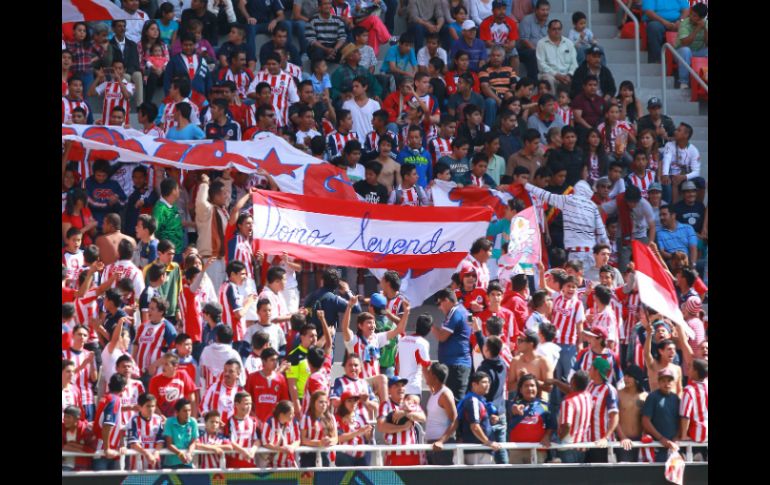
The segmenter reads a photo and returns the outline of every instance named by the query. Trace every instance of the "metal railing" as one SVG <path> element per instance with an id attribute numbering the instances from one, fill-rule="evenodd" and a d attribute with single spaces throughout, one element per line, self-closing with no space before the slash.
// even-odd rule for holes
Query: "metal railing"
<path id="1" fill-rule="evenodd" d="M 375 453 L 374 466 L 382 466 L 383 460 L 383 453 L 398 451 L 433 451 L 433 446 L 430 444 L 395 445 L 336 445 L 324 448 L 304 446 L 297 447 L 296 453 L 316 453 L 316 466 L 320 468 L 321 460 L 321 453 L 332 451 L 345 453 L 360 452 Z M 456 469 L 470 466 L 464 464 L 464 453 L 472 451 L 490 451 L 489 447 L 478 444 L 443 444 L 443 451 L 454 451 L 454 465 L 448 465 Z M 540 443 L 500 443 L 501 448 L 505 450 L 531 450 L 530 464 L 537 464 L 537 451 L 546 449 Z M 551 444 L 547 449 L 556 450 L 585 449 L 594 449 L 603 448 L 590 441 L 589 443 L 560 444 Z M 685 462 L 693 463 L 692 447 L 708 447 L 708 442 L 679 441 L 680 450 L 685 449 Z M 103 456 L 102 452 L 92 453 L 62 451 L 62 457 L 86 457 L 99 458 Z M 632 441 L 632 448 L 658 448 L 664 446 L 657 442 L 645 443 L 638 441 Z M 125 472 L 125 457 L 142 455 L 134 450 L 126 450 L 120 457 L 119 469 Z M 218 471 L 227 470 L 225 454 L 238 454 L 238 451 L 225 451 L 220 457 L 220 469 L 213 469 Z M 80 472 L 67 472 L 63 471 L 61 476 L 73 476 L 87 474 L 103 474 L 103 472 L 84 471 Z M 607 448 L 610 456 L 614 456 L 613 448 L 622 448 L 621 442 L 608 442 Z M 263 472 L 271 469 L 266 467 L 260 468 L 256 466 L 252 469 L 237 469 L 244 472 Z M 256 450 L 258 454 L 282 452 L 260 447 Z M 212 451 L 194 450 L 193 455 L 216 454 Z M 170 450 L 162 449 L 158 451 L 161 456 L 174 455 Z M 499 465 L 503 466 L 517 466 L 515 465 Z"/>
<path id="2" fill-rule="evenodd" d="M 589 29 L 593 29 L 592 22 L 592 0 L 587 0 L 587 11 L 585 12 L 587 17 L 587 25 Z M 563 12 L 568 13 L 569 11 L 567 5 L 568 0 L 563 0 Z"/>
<path id="3" fill-rule="evenodd" d="M 640 25 L 639 20 L 627 6 L 620 0 L 614 0 L 617 6 L 618 6 L 630 17 L 634 24 L 635 37 L 634 35 L 635 49 L 636 80 L 635 89 L 638 91 L 641 87 L 640 62 Z M 664 104 L 665 102 L 665 94 L 664 96 Z"/>
<path id="4" fill-rule="evenodd" d="M 667 49 L 674 57 L 678 61 L 679 65 L 684 65 L 689 72 L 702 87 L 708 92 L 708 85 L 692 67 L 681 57 L 673 46 L 669 43 L 664 43 L 662 47 L 661 69 L 663 102 L 663 113 L 667 113 L 667 89 L 666 82 L 667 78 L 666 65 L 666 59 Z"/>

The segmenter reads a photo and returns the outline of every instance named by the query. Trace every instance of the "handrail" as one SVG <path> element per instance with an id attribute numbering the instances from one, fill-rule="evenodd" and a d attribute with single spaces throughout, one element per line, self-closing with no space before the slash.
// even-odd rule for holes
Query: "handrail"
<path id="1" fill-rule="evenodd" d="M 592 22 L 592 0 L 587 0 L 587 13 L 586 11 L 587 19 L 587 24 L 589 29 L 593 29 Z M 568 0 L 563 0 L 563 10 L 564 14 L 569 12 L 567 5 Z"/>
<path id="2" fill-rule="evenodd" d="M 627 15 L 631 18 L 634 24 L 635 36 L 634 40 L 635 42 L 635 52 L 636 74 L 636 80 L 635 89 L 637 90 L 641 89 L 640 62 L 640 26 L 639 21 L 630 9 L 620 0 L 614 0 L 617 6 L 623 9 Z"/>
<path id="3" fill-rule="evenodd" d="M 680 65 L 684 65 L 691 75 L 693 75 L 698 83 L 708 92 L 708 85 L 692 67 L 682 58 L 671 44 L 666 42 L 662 47 L 661 69 L 662 77 L 663 110 L 663 113 L 667 113 L 667 106 L 666 65 L 666 52 L 668 49 L 675 58 L 676 58 Z"/>
<path id="4" fill-rule="evenodd" d="M 317 447 L 301 446 L 297 448 L 296 453 L 315 453 L 318 459 L 320 453 L 332 451 L 339 452 L 370 452 L 375 453 L 377 458 L 376 462 L 381 462 L 382 453 L 392 452 L 396 449 L 400 451 L 433 451 L 433 444 L 415 444 L 411 445 L 399 445 L 397 448 L 391 445 L 336 445 L 324 448 Z M 464 451 L 486 451 L 491 449 L 487 446 L 476 444 L 449 443 L 442 446 L 444 451 L 455 451 L 456 464 L 451 466 L 464 466 Z M 546 449 L 539 443 L 499 443 L 502 450 L 516 449 L 531 450 L 532 463 L 536 463 L 536 452 L 540 449 Z M 561 444 L 551 444 L 547 449 L 559 450 L 603 448 L 592 442 L 585 443 Z M 686 449 L 685 459 L 688 463 L 693 461 L 692 447 L 708 447 L 708 442 L 679 441 L 680 449 Z M 86 457 L 99 458 L 103 456 L 102 452 L 95 453 L 62 451 L 62 457 Z M 664 446 L 656 441 L 645 443 L 638 441 L 632 441 L 632 448 L 656 448 Z M 141 455 L 138 451 L 127 449 L 120 457 L 120 471 L 125 470 L 125 456 L 134 456 Z M 613 448 L 623 447 L 619 441 L 608 442 L 607 447 L 610 454 L 614 454 Z M 255 452 L 260 454 L 269 453 L 273 454 L 282 452 L 261 447 Z M 216 454 L 212 451 L 194 450 L 192 455 L 201 455 Z M 167 449 L 160 449 L 158 453 L 162 456 L 175 454 Z M 221 469 L 227 470 L 225 460 L 220 459 Z M 62 472 L 63 477 L 69 474 L 76 475 L 84 472 Z M 224 451 L 224 454 L 237 454 L 237 451 Z M 268 468 L 254 468 L 261 471 Z"/>

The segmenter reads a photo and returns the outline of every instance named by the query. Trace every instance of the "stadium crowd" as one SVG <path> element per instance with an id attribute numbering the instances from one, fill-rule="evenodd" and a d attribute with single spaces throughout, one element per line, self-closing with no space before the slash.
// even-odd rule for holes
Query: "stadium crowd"
<path id="1" fill-rule="evenodd" d="M 126 462 L 129 469 L 172 467 L 220 468 L 218 455 L 226 451 L 228 468 L 316 466 L 315 453 L 296 453 L 296 447 L 369 444 L 378 435 L 395 450 L 385 454 L 385 465 L 452 464 L 445 443 L 485 444 L 485 451 L 465 452 L 466 464 L 529 463 L 529 450 L 500 450 L 500 442 L 539 443 L 538 462 L 607 462 L 607 448 L 549 450 L 550 443 L 623 443 L 617 461 L 664 461 L 680 440 L 708 441 L 708 320 L 705 314 L 708 223 L 698 149 L 689 142 L 695 129 L 664 115 L 660 99 L 638 100 L 630 80 L 617 84 L 582 12 L 573 12 L 571 30 L 551 18 L 549 1 L 445 0 L 200 0 L 168 2 L 125 0 L 118 2 L 133 20 L 62 25 L 62 123 L 131 127 L 170 140 L 250 140 L 259 132 L 272 131 L 294 146 L 345 171 L 361 199 L 371 203 L 416 206 L 431 205 L 434 180 L 510 192 L 505 217 L 493 221 L 446 284 L 425 304 L 436 305 L 443 319 L 420 313 L 407 330 L 412 304 L 400 293 L 401 275 L 389 270 L 378 280 L 379 290 L 365 295 L 366 269 L 332 267 L 253 250 L 251 188 L 280 190 L 267 170 L 250 175 L 233 170 L 189 172 L 159 165 L 91 160 L 69 140 L 62 148 L 62 451 L 99 452 L 98 457 L 62 457 L 62 470 L 116 470 L 123 449 L 138 451 Z M 680 52 L 707 56 L 707 7 L 702 1 L 627 1 L 646 16 L 650 43 L 659 30 L 678 30 Z M 648 245 L 664 265 L 677 291 L 685 323 L 676 323 L 640 302 L 630 242 L 635 240 Z M 536 209 L 543 242 L 543 261 L 535 265 L 505 266 L 512 217 L 529 206 Z M 324 451 L 322 465 L 366 466 L 368 453 Z M 332 378 L 334 341 L 345 346 L 341 376 Z M 630 447 L 635 440 L 657 440 L 664 446 L 651 452 Z M 397 451 L 398 445 L 432 443 L 431 452 Z M 408 31 L 394 37 L 394 14 L 408 18 Z M 271 37 L 257 52 L 257 35 Z"/>

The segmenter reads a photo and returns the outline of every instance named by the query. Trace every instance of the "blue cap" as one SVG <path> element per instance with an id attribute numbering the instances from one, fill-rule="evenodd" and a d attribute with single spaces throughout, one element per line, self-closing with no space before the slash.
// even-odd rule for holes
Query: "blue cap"
<path id="1" fill-rule="evenodd" d="M 393 376 L 388 379 L 388 387 L 399 383 L 406 384 L 409 382 L 408 379 L 404 378 L 400 378 L 399 376 Z"/>
<path id="2" fill-rule="evenodd" d="M 374 293 L 370 299 L 370 304 L 376 309 L 384 309 L 387 305 L 387 300 L 385 296 L 381 293 Z"/>

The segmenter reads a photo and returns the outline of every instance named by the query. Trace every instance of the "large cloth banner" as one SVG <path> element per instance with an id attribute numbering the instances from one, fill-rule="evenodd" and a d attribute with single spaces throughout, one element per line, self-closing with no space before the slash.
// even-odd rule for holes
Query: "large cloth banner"
<path id="1" fill-rule="evenodd" d="M 132 16 L 109 0 L 62 0 L 62 23 L 84 21 L 121 20 L 130 20 Z"/>
<path id="2" fill-rule="evenodd" d="M 513 275 L 522 273 L 527 274 L 534 274 L 529 270 L 541 260 L 541 236 L 535 210 L 532 206 L 518 213 L 511 221 L 510 232 L 508 243 L 508 252 L 502 256 L 498 262 L 501 267 L 498 273 L 498 279 L 502 282 L 508 282 Z"/>
<path id="3" fill-rule="evenodd" d="M 485 235 L 492 210 L 483 207 L 453 208 L 392 206 L 353 201 L 342 204 L 330 204 L 328 199 L 258 190 L 253 192 L 254 234 L 256 248 L 268 253 L 286 252 L 299 259 L 324 264 L 368 268 L 385 268 L 404 271 L 408 270 L 456 267 L 467 254 L 474 240 Z"/>
<path id="4" fill-rule="evenodd" d="M 88 160 L 104 159 L 113 162 L 148 163 L 174 167 L 184 170 L 221 170 L 232 168 L 245 173 L 256 173 L 260 167 L 271 174 L 283 192 L 302 194 L 335 199 L 359 200 L 345 171 L 296 149 L 282 138 L 269 132 L 258 133 L 252 141 L 223 141 L 219 140 L 187 141 L 175 141 L 148 136 L 138 130 L 94 125 L 62 125 L 62 140 L 71 140 L 77 143 L 71 150 L 88 151 Z"/>
<path id="5" fill-rule="evenodd" d="M 663 265 L 648 246 L 634 239 L 632 243 L 632 255 L 635 267 L 635 278 L 637 283 L 640 299 L 644 304 L 651 307 L 666 317 L 679 324 L 686 326 L 683 315 L 679 307 L 677 294 L 672 280 Z"/>

